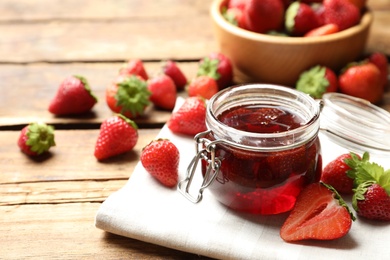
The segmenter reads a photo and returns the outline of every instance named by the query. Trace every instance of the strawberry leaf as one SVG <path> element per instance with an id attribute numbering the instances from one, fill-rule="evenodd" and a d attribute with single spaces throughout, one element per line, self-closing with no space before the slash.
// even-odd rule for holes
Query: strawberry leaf
<path id="1" fill-rule="evenodd" d="M 219 60 L 217 59 L 210 59 L 209 57 L 205 57 L 202 61 L 198 69 L 197 76 L 201 76 L 203 75 L 208 76 L 216 80 L 218 80 L 221 76 L 218 72 L 218 68 Z"/>

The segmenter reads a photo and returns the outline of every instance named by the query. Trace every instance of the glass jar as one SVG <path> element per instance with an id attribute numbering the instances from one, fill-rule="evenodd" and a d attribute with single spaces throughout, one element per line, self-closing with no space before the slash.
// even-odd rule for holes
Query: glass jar
<path id="1" fill-rule="evenodd" d="M 229 88 L 219 92 L 210 100 L 207 106 L 206 119 L 207 131 L 201 133 L 196 136 L 196 155 L 188 167 L 187 178 L 179 183 L 179 189 L 187 198 L 196 203 L 202 199 L 203 190 L 208 188 L 218 201 L 230 208 L 238 211 L 259 214 L 277 214 L 291 210 L 295 203 L 297 196 L 306 185 L 319 181 L 322 168 L 321 150 L 318 135 L 320 127 L 320 103 L 303 93 L 293 89 L 280 86 L 264 84 L 248 84 Z M 195 196 L 189 191 L 199 161 L 201 165 L 203 182 Z"/>

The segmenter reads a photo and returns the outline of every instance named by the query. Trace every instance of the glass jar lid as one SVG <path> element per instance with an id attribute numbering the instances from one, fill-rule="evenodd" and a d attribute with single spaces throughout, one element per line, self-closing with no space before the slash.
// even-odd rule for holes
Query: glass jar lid
<path id="1" fill-rule="evenodd" d="M 344 146 L 360 151 L 379 152 L 390 152 L 390 113 L 383 109 L 365 100 L 340 93 L 327 93 L 323 95 L 322 104 L 323 105 L 320 118 L 320 129 L 328 134 Z"/>

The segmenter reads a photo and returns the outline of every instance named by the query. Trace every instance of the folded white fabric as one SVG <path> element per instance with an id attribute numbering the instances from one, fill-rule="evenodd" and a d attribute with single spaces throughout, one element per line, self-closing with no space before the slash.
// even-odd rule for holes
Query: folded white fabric
<path id="1" fill-rule="evenodd" d="M 348 235 L 340 239 L 332 241 L 310 241 L 294 244 L 284 242 L 279 235 L 279 231 L 288 213 L 272 216 L 262 216 L 237 213 L 228 209 L 216 201 L 212 195 L 206 190 L 202 201 L 196 205 L 187 200 L 177 189 L 169 189 L 156 182 L 144 169 L 139 162 L 127 183 L 123 188 L 108 197 L 98 210 L 95 222 L 96 227 L 108 232 L 179 250 L 220 259 L 356 259 L 375 258 L 382 259 L 390 257 L 390 248 L 387 243 L 390 239 L 390 224 L 359 219 L 353 223 L 352 228 Z M 180 180 L 185 177 L 187 167 L 195 153 L 195 145 L 192 138 L 175 135 L 165 126 L 157 137 L 169 138 L 178 148 L 180 152 Z M 324 165 L 336 156 L 347 151 L 332 143 L 324 135 L 320 134 Z M 390 168 L 390 160 L 380 162 L 386 168 Z"/>

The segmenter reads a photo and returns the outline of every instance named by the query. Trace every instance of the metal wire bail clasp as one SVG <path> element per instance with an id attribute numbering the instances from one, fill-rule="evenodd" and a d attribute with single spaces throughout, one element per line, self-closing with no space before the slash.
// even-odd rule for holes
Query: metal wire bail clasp
<path id="1" fill-rule="evenodd" d="M 214 180 L 218 174 L 219 169 L 221 163 L 219 158 L 215 157 L 216 142 L 213 142 L 206 138 L 205 137 L 212 131 L 208 130 L 209 131 L 202 132 L 196 135 L 194 139 L 196 142 L 196 154 L 190 163 L 187 169 L 187 174 L 186 178 L 178 183 L 178 190 L 189 200 L 194 203 L 197 203 L 201 201 L 203 196 L 203 192 Z M 206 172 L 203 177 L 203 181 L 196 195 L 194 197 L 190 192 L 190 187 L 192 183 L 198 164 L 200 160 L 204 160 L 207 162 L 207 166 Z"/>

